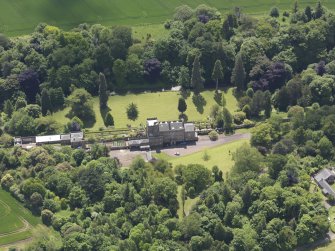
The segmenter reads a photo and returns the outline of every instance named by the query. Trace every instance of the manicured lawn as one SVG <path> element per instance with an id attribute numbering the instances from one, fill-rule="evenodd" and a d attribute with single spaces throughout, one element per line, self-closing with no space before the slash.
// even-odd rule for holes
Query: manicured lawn
<path id="1" fill-rule="evenodd" d="M 8 204 L 2 204 L 2 201 L 0 201 L 0 223 L 1 221 L 0 228 L 0 234 L 8 233 L 14 231 L 23 227 L 23 223 L 18 217 L 11 209 L 11 208 L 6 205 Z"/>
<path id="2" fill-rule="evenodd" d="M 184 210 L 186 215 L 188 215 L 190 212 L 192 208 L 196 203 L 199 199 L 199 197 L 196 197 L 192 199 L 191 198 L 187 198 L 185 201 Z M 182 186 L 178 186 L 178 198 L 179 206 L 178 213 L 179 219 L 182 219 L 184 217 L 183 214 L 182 205 L 181 194 Z"/>
<path id="3" fill-rule="evenodd" d="M 335 243 L 334 241 L 330 243 L 326 246 L 315 249 L 313 250 L 316 251 L 334 251 L 335 249 Z"/>
<path id="4" fill-rule="evenodd" d="M 169 30 L 165 29 L 163 24 L 151 24 L 147 25 L 135 26 L 133 28 L 133 37 L 142 41 L 142 42 L 146 41 L 147 35 L 148 34 L 152 35 L 151 36 L 151 39 L 157 40 L 168 36 L 169 32 Z"/>
<path id="5" fill-rule="evenodd" d="M 278 6 L 282 12 L 283 9 L 292 9 L 293 0 L 256 0 L 252 1 L 248 0 L 205 0 L 171 0 L 167 1 L 161 0 L 121 0 L 123 1 L 115 0 L 0 0 L 0 32 L 10 35 L 20 35 L 32 32 L 38 23 L 43 22 L 69 29 L 81 23 L 100 23 L 106 25 L 122 24 L 134 26 L 134 25 L 154 23 L 161 23 L 168 19 L 172 18 L 175 8 L 183 4 L 187 4 L 194 7 L 204 3 L 217 8 L 222 12 L 227 12 L 238 6 L 242 8 L 243 12 L 259 15 L 267 14 L 272 6 Z M 299 7 L 303 7 L 310 3 L 314 7 L 316 1 L 304 0 L 299 0 Z M 335 8 L 335 2 L 330 0 L 321 1 L 329 8 Z"/>
<path id="6" fill-rule="evenodd" d="M 331 231 L 335 233 L 335 207 L 331 207 L 329 210 L 330 226 Z"/>
<path id="7" fill-rule="evenodd" d="M 169 161 L 174 167 L 180 164 L 186 165 L 191 164 L 201 164 L 205 166 L 210 170 L 216 164 L 220 170 L 222 170 L 224 174 L 230 170 L 234 163 L 232 159 L 232 155 L 236 150 L 236 149 L 249 142 L 249 140 L 240 140 L 232 142 L 222 145 L 218 146 L 202 151 L 188 155 L 179 157 L 172 157 Z M 206 162 L 203 158 L 205 151 L 206 151 L 210 158 Z"/>
<path id="8" fill-rule="evenodd" d="M 31 229 L 26 231 L 22 232 L 8 235 L 5 237 L 0 238 L 0 245 L 3 245 L 19 241 L 27 239 L 31 237 L 32 235 Z"/>
<path id="9" fill-rule="evenodd" d="M 36 225 L 41 223 L 41 221 L 39 217 L 32 215 L 32 214 L 29 210 L 25 208 L 15 199 L 7 192 L 3 190 L 0 187 L 0 201 L 5 203 L 10 207 L 10 211 L 14 214 L 23 218 L 28 221 L 30 225 L 36 226 Z"/>
<path id="10" fill-rule="evenodd" d="M 116 95 L 110 97 L 108 103 L 109 107 L 114 118 L 115 128 L 125 128 L 128 124 L 135 126 L 145 125 L 146 119 L 152 117 L 158 117 L 158 119 L 162 121 L 167 120 L 178 120 L 179 112 L 177 108 L 178 104 L 178 99 L 181 97 L 179 92 L 174 92 L 168 91 L 166 92 L 145 93 L 139 94 Z M 202 94 L 206 102 L 202 110 L 197 110 L 197 108 L 192 101 L 192 97 L 188 97 L 186 101 L 187 103 L 187 110 L 185 113 L 188 117 L 189 121 L 194 121 L 203 120 L 209 116 L 211 107 L 217 102 L 214 99 L 214 91 L 204 91 Z M 92 128 L 92 129 L 97 130 L 104 126 L 103 120 L 100 111 L 98 97 L 94 97 L 94 106 L 93 106 L 96 116 L 96 121 Z M 126 113 L 126 107 L 132 102 L 138 106 L 139 115 L 138 119 L 134 121 L 128 119 Z M 232 93 L 232 89 L 229 89 L 225 95 L 227 103 L 227 108 L 232 112 L 237 109 L 237 101 Z M 67 108 L 54 114 L 53 116 L 59 123 L 66 124 L 69 120 L 66 115 L 70 109 Z"/>
<path id="11" fill-rule="evenodd" d="M 20 220 L 22 219 L 26 220 L 30 225 L 34 227 L 41 223 L 39 217 L 33 216 L 30 211 L 26 209 L 18 202 L 7 192 L 1 189 L 0 190 L 0 234 L 7 234 L 0 237 L 0 245 L 6 244 L 26 239 L 32 237 L 32 229 L 30 226 L 22 232 L 14 233 L 10 233 L 8 232 L 18 231 L 24 227 L 24 223 Z"/>

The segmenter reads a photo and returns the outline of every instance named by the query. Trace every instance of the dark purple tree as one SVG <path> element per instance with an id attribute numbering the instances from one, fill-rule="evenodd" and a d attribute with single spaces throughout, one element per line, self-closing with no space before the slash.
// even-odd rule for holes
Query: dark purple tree
<path id="1" fill-rule="evenodd" d="M 315 69 L 316 73 L 321 76 L 325 74 L 326 70 L 325 63 L 324 61 L 321 61 L 316 65 Z"/>
<path id="2" fill-rule="evenodd" d="M 253 88 L 255 91 L 258 90 L 267 90 L 274 91 L 277 89 L 281 88 L 290 77 L 291 75 L 290 71 L 286 68 L 284 63 L 282 62 L 275 62 L 270 65 L 270 66 L 259 80 L 256 80 L 253 84 Z"/>
<path id="3" fill-rule="evenodd" d="M 70 130 L 72 132 L 77 132 L 81 130 L 81 127 L 79 123 L 75 121 L 73 121 L 72 123 L 71 121 Z"/>
<path id="4" fill-rule="evenodd" d="M 162 69 L 161 64 L 161 62 L 156 58 L 151 58 L 153 59 L 149 59 L 144 62 L 144 74 L 147 80 L 151 82 L 155 82 L 159 77 Z"/>
<path id="5" fill-rule="evenodd" d="M 31 69 L 28 69 L 24 71 L 18 76 L 18 80 L 21 88 L 25 93 L 26 94 L 28 103 L 34 103 L 35 101 L 36 95 L 39 91 L 39 87 L 40 83 L 38 73 Z"/>
<path id="6" fill-rule="evenodd" d="M 205 24 L 210 20 L 210 17 L 206 15 L 202 15 L 204 14 L 200 15 L 199 14 L 198 19 L 199 21 Z"/>

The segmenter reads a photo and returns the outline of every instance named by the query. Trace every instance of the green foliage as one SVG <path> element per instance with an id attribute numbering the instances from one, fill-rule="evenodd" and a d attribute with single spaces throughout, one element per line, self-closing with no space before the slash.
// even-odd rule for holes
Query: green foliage
<path id="1" fill-rule="evenodd" d="M 189 239 L 194 236 L 197 236 L 202 234 L 201 222 L 199 220 L 200 216 L 199 214 L 195 212 L 184 218 L 183 219 L 181 225 L 181 231 L 185 239 Z"/>
<path id="2" fill-rule="evenodd" d="M 6 100 L 4 103 L 4 109 L 3 109 L 6 114 L 7 114 L 9 118 L 11 117 L 14 111 L 14 108 L 12 102 L 10 100 Z"/>
<path id="3" fill-rule="evenodd" d="M 181 98 L 179 98 L 178 105 L 178 111 L 182 113 L 184 113 L 187 109 L 187 103 L 186 105 L 185 99 Z"/>
<path id="4" fill-rule="evenodd" d="M 215 63 L 212 74 L 212 79 L 216 81 L 216 90 L 218 90 L 218 84 L 219 80 L 223 80 L 224 79 L 223 68 L 220 60 L 217 60 Z"/>
<path id="5" fill-rule="evenodd" d="M 234 123 L 238 125 L 243 124 L 243 123 L 246 118 L 246 112 L 245 114 L 242 110 L 242 112 L 238 112 L 234 113 L 233 117 L 234 121 Z"/>
<path id="6" fill-rule="evenodd" d="M 128 119 L 135 121 L 138 117 L 139 112 L 136 104 L 132 103 L 130 103 L 127 108 L 127 115 Z"/>
<path id="7" fill-rule="evenodd" d="M 280 14 L 279 13 L 279 9 L 277 7 L 273 7 L 270 12 L 270 16 L 273 17 L 278 18 Z"/>
<path id="8" fill-rule="evenodd" d="M 41 95 L 41 104 L 42 112 L 43 116 L 47 115 L 48 111 L 51 111 L 52 109 L 51 104 L 51 100 L 49 94 L 49 92 L 45 89 L 43 89 Z"/>
<path id="9" fill-rule="evenodd" d="M 237 88 L 238 91 L 242 91 L 245 89 L 246 79 L 246 73 L 244 67 L 241 53 L 240 53 L 236 55 L 235 65 L 232 74 L 231 81 Z"/>
<path id="10" fill-rule="evenodd" d="M 210 171 L 203 166 L 198 164 L 189 164 L 191 165 L 184 166 L 182 167 L 181 172 L 181 177 L 185 185 L 185 189 L 188 190 L 192 187 L 195 191 L 197 194 L 203 191 L 207 186 L 211 184 L 212 180 L 211 176 Z"/>
<path id="11" fill-rule="evenodd" d="M 236 174 L 241 174 L 248 171 L 257 172 L 261 171 L 263 158 L 262 156 L 257 150 L 256 148 L 251 147 L 246 144 L 244 145 L 238 149 L 236 151 L 233 155 L 233 160 L 234 158 L 235 163 L 233 167 L 232 172 Z"/>
<path id="12" fill-rule="evenodd" d="M 268 148 L 270 147 L 272 142 L 277 138 L 277 133 L 275 129 L 272 125 L 267 123 L 264 123 L 254 128 L 253 133 L 251 139 L 251 145 L 256 146 L 260 146 Z"/>
<path id="13" fill-rule="evenodd" d="M 71 118 L 75 117 L 75 116 L 84 121 L 91 120 L 95 120 L 95 116 L 92 105 L 92 97 L 86 90 L 82 89 L 77 89 L 73 91 L 73 92 L 67 99 L 67 103 L 70 107 L 71 111 L 70 109 L 69 115 Z"/>
<path id="14" fill-rule="evenodd" d="M 204 88 L 203 84 L 203 80 L 201 75 L 201 71 L 200 60 L 199 56 L 196 56 L 193 63 L 192 73 L 191 80 L 191 86 L 194 90 L 195 94 L 199 94 L 203 89 Z"/>
<path id="15" fill-rule="evenodd" d="M 100 108 L 103 109 L 107 108 L 108 94 L 107 89 L 107 85 L 105 75 L 102 73 L 100 73 L 99 76 L 99 94 Z"/>
<path id="16" fill-rule="evenodd" d="M 23 97 L 20 97 L 16 100 L 15 105 L 15 110 L 18 111 L 18 110 L 27 106 L 27 102 L 26 101 Z"/>
<path id="17" fill-rule="evenodd" d="M 155 201 L 157 205 L 161 205 L 169 209 L 172 214 L 172 215 L 176 215 L 178 207 L 177 194 L 177 185 L 174 181 L 167 177 L 165 178 L 156 179 L 153 186 L 153 191 L 154 201 Z"/>
<path id="18" fill-rule="evenodd" d="M 180 5 L 182 6 L 178 6 L 175 10 L 174 19 L 177 20 L 181 21 L 185 21 L 189 19 L 193 16 L 194 12 L 194 11 L 190 6 L 186 5 Z"/>
<path id="19" fill-rule="evenodd" d="M 223 120 L 223 127 L 226 133 L 231 133 L 233 130 L 233 118 L 231 114 L 227 108 L 223 107 L 223 116 L 222 114 Z"/>
<path id="20" fill-rule="evenodd" d="M 210 132 L 209 135 L 210 140 L 214 141 L 218 140 L 219 134 L 214 130 Z"/>
<path id="21" fill-rule="evenodd" d="M 25 111 L 26 111 L 28 115 L 34 118 L 38 118 L 40 117 L 42 113 L 41 108 L 39 105 L 35 105 L 31 104 L 25 107 Z"/>
<path id="22" fill-rule="evenodd" d="M 265 117 L 268 118 L 271 116 L 272 109 L 271 94 L 269 91 L 266 91 L 264 94 L 264 105 L 265 113 Z"/>
<path id="23" fill-rule="evenodd" d="M 10 134 L 18 136 L 28 136 L 35 135 L 36 133 L 36 122 L 33 117 L 29 116 L 26 112 L 22 111 L 18 111 L 13 113 L 12 117 L 6 125 L 6 129 Z"/>
<path id="24" fill-rule="evenodd" d="M 318 147 L 320 151 L 320 154 L 323 158 L 328 159 L 332 158 L 333 154 L 333 146 L 331 142 L 327 137 L 323 137 L 318 143 Z"/>
<path id="25" fill-rule="evenodd" d="M 82 24 L 76 30 L 65 32 L 56 27 L 40 24 L 28 39 L 11 39 L 4 50 L 0 49 L 1 59 L 0 98 L 3 111 L 4 131 L 16 135 L 62 133 L 58 123 L 67 111 L 72 120 L 65 128 L 69 131 L 82 129 L 82 119 L 90 128 L 95 114 L 99 115 L 99 103 L 107 106 L 106 89 L 124 90 L 165 88 L 178 82 L 183 89 L 194 88 L 193 98 L 184 100 L 179 109 L 183 113 L 187 109 L 191 120 L 201 119 L 209 115 L 209 107 L 216 102 L 224 107 L 214 106 L 211 112 L 212 122 L 230 132 L 234 129 L 232 123 L 241 124 L 245 118 L 257 117 L 260 124 L 252 133 L 251 144 L 258 149 L 244 145 L 231 156 L 231 151 L 247 140 L 232 143 L 189 155 L 170 159 L 172 164 L 198 163 L 172 169 L 167 162 L 147 163 L 139 157 L 127 168 L 119 169 L 118 159 L 109 158 L 107 145 L 92 144 L 89 151 L 62 146 L 36 147 L 27 151 L 18 147 L 10 148 L 13 141 L 9 134 L 1 135 L 0 165 L 1 185 L 36 214 L 42 213 L 43 222 L 54 227 L 61 235 L 64 250 L 185 250 L 294 250 L 296 246 L 322 239 L 328 231 L 327 213 L 319 196 L 310 189 L 310 176 L 333 160 L 334 124 L 334 49 L 334 16 L 319 3 L 314 12 L 307 8 L 301 12 L 296 4 L 291 19 L 292 24 L 279 22 L 270 18 L 264 21 L 249 17 L 238 8 L 225 18 L 221 28 L 220 15 L 216 9 L 203 5 L 194 10 L 184 6 L 177 10 L 175 19 L 165 24 L 169 31 L 157 41 L 149 35 L 140 42 L 133 39 L 131 28 L 115 26 L 110 29 L 99 25 Z M 138 119 L 138 124 L 158 110 L 165 119 L 173 119 L 177 111 L 166 104 L 178 103 L 179 93 L 160 92 L 147 94 L 110 97 L 116 122 L 124 127 L 128 122 L 118 109 L 123 109 L 131 102 L 136 101 L 138 106 L 130 104 L 130 119 Z M 200 92 L 214 80 L 233 81 L 241 112 L 229 114 L 237 109 L 232 95 L 213 97 L 213 92 Z M 38 105 L 24 103 L 24 92 L 33 83 L 24 78 L 27 68 L 37 73 L 41 91 L 40 101 L 43 118 L 39 117 L 40 111 Z M 147 83 L 142 65 L 149 60 L 154 61 L 159 82 Z M 115 86 L 100 85 L 101 103 L 90 95 L 99 95 L 98 72 L 105 72 L 108 83 L 116 82 Z M 178 206 L 177 196 L 181 199 L 185 217 L 180 221 L 176 218 Z M 290 107 L 287 120 L 280 116 L 272 114 L 272 101 L 275 108 L 284 112 Z M 65 94 L 70 107 L 52 116 L 44 116 L 63 107 Z M 111 119 L 105 109 L 98 123 L 112 124 Z M 8 100 L 18 100 L 16 107 L 19 111 L 11 112 Z M 31 250 L 46 249 L 52 245 L 46 243 Z M 223 171 L 227 171 L 234 166 L 223 182 Z M 188 74 L 193 62 L 192 79 Z M 264 4 L 268 10 L 273 3 Z M 267 124 L 261 121 L 268 117 Z M 0 228 L 8 225 L 7 220 Z M 177 183 L 184 188 L 178 189 Z"/>
<path id="26" fill-rule="evenodd" d="M 62 108 L 63 108 L 65 101 L 64 94 L 62 88 L 57 88 L 53 89 L 53 88 L 49 90 L 50 103 L 52 104 L 52 107 L 49 106 L 52 111 L 54 112 Z M 46 98 L 46 102 L 48 102 L 47 96 Z M 45 105 L 48 107 L 48 104 Z"/>
<path id="27" fill-rule="evenodd" d="M 114 121 L 113 117 L 110 112 L 106 114 L 105 120 L 105 124 L 107 127 L 110 126 L 114 126 Z"/>
<path id="28" fill-rule="evenodd" d="M 178 84 L 184 89 L 189 89 L 191 87 L 190 76 L 188 67 L 182 66 L 180 69 L 179 75 L 178 78 Z"/>

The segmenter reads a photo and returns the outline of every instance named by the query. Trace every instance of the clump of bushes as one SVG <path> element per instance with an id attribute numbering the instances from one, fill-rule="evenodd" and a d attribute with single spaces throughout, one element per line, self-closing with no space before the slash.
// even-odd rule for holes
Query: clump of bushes
<path id="1" fill-rule="evenodd" d="M 218 140 L 219 135 L 218 134 L 214 129 L 213 131 L 212 131 L 208 134 L 211 141 L 215 141 Z"/>
<path id="2" fill-rule="evenodd" d="M 246 114 L 243 112 L 236 112 L 233 117 L 234 119 L 234 123 L 238 125 L 244 124 L 243 123 L 246 118 Z"/>

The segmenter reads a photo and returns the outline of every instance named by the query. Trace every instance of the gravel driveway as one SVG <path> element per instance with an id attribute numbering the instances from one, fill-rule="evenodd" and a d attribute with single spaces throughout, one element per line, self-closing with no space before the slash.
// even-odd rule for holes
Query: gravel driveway
<path id="1" fill-rule="evenodd" d="M 171 156 L 175 156 L 176 151 L 182 156 L 194 153 L 212 147 L 225 144 L 231 142 L 243 139 L 250 139 L 251 135 L 250 133 L 244 133 L 242 134 L 236 134 L 228 136 L 223 135 L 219 135 L 219 139 L 216 141 L 211 141 L 207 135 L 203 136 L 199 136 L 199 140 L 196 142 L 190 144 L 174 146 L 161 149 L 159 150 Z M 146 151 L 116 150 L 110 151 L 110 157 L 116 157 L 121 161 L 122 166 L 126 167 L 130 166 L 130 165 L 135 158 L 140 155 L 144 159 L 146 160 Z"/>

